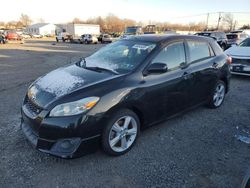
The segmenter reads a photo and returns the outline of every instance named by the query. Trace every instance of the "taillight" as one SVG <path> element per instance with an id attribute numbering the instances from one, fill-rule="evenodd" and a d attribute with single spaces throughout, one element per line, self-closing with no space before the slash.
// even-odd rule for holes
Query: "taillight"
<path id="1" fill-rule="evenodd" d="M 232 64 L 232 58 L 233 57 L 229 56 L 227 58 L 227 64 L 230 64 L 228 65 Z"/>

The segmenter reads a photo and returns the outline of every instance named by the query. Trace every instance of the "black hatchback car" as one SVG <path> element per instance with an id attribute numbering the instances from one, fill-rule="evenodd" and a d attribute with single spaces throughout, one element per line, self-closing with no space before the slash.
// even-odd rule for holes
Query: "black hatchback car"
<path id="1" fill-rule="evenodd" d="M 75 63 L 59 68 L 36 80 L 29 88 L 23 102 L 21 110 L 22 116 L 21 128 L 28 139 L 36 149 L 59 157 L 68 158 L 76 157 L 95 150 L 100 144 L 104 151 L 112 155 L 120 155 L 130 150 L 135 143 L 141 129 L 157 123 L 195 106 L 206 103 L 212 108 L 216 108 L 222 105 L 225 95 L 229 89 L 230 72 L 229 67 L 230 59 L 222 51 L 216 42 L 212 39 L 197 36 L 165 35 L 143 35 L 141 36 L 132 36 L 105 46 L 92 55 Z"/>

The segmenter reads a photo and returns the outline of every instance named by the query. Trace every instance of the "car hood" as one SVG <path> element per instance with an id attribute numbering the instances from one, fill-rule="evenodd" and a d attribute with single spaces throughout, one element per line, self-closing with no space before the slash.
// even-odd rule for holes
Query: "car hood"
<path id="1" fill-rule="evenodd" d="M 38 79 L 32 84 L 28 90 L 28 95 L 29 99 L 36 103 L 39 106 L 45 108 L 49 104 L 54 101 L 80 89 L 82 89 L 92 85 L 116 78 L 122 75 L 115 75 L 111 73 L 107 72 L 97 72 L 90 70 L 85 69 L 80 67 L 76 65 L 71 65 L 69 66 L 60 68 L 53 71 Z"/>
<path id="2" fill-rule="evenodd" d="M 250 56 L 250 47 L 244 47 L 234 46 L 236 47 L 232 47 L 226 50 L 225 52 L 226 54 L 231 56 L 234 57 L 249 58 Z"/>

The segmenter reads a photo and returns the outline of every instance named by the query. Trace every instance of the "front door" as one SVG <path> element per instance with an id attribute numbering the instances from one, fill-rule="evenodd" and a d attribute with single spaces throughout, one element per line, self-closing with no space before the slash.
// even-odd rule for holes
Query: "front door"
<path id="1" fill-rule="evenodd" d="M 149 74 L 144 77 L 145 82 L 144 85 L 146 93 L 145 104 L 147 107 L 148 114 L 150 114 L 150 118 L 149 122 L 159 121 L 180 111 L 186 108 L 188 103 L 188 92 L 190 86 L 188 80 L 184 78 L 185 70 L 181 67 L 186 63 L 186 59 L 184 43 L 183 41 L 178 41 L 167 45 L 160 51 L 152 61 L 151 64 L 156 63 L 163 63 L 167 64 L 168 70 L 166 73 L 154 74 Z"/>

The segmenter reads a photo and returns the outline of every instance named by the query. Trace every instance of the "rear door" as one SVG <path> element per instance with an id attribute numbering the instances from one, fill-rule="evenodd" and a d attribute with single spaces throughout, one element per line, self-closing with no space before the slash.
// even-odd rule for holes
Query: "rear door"
<path id="1" fill-rule="evenodd" d="M 217 80 L 217 75 L 219 66 L 217 62 L 216 57 L 211 47 L 208 42 L 204 41 L 191 40 L 187 40 L 186 42 L 188 54 L 188 67 L 186 70 L 189 76 L 189 85 L 191 86 L 189 92 L 189 106 L 192 106 L 198 104 L 207 100 L 211 90 L 214 86 Z"/>

